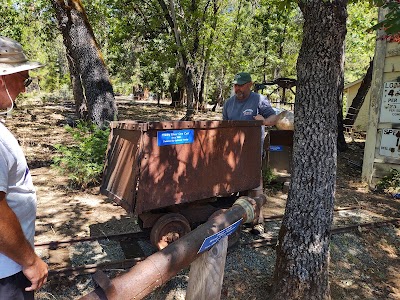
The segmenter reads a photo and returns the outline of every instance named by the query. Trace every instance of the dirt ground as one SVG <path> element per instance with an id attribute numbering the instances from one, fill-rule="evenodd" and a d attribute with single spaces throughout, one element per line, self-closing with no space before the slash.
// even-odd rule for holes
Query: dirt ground
<path id="1" fill-rule="evenodd" d="M 51 167 L 55 144 L 71 142 L 62 126 L 74 119 L 74 111 L 72 102 L 49 100 L 49 98 L 27 97 L 21 101 L 11 117 L 6 118 L 6 125 L 17 137 L 26 154 L 38 195 L 38 210 L 36 244 L 59 240 L 68 240 L 80 237 L 105 235 L 139 230 L 136 219 L 127 215 L 125 210 L 111 202 L 99 192 L 98 187 L 85 191 L 70 190 L 67 186 L 67 179 Z M 332 299 L 400 299 L 400 230 L 393 225 L 379 228 L 369 229 L 360 228 L 351 233 L 332 235 L 330 278 Z M 335 226 L 387 220 L 400 217 L 400 201 L 390 196 L 371 192 L 360 179 L 364 144 L 362 137 L 353 141 L 349 140 L 349 150 L 339 155 L 335 207 L 357 206 L 357 210 L 337 212 L 333 221 Z M 272 288 L 272 280 L 275 254 L 273 248 L 249 248 L 245 243 L 257 238 L 245 232 L 241 238 L 241 244 L 228 253 L 225 275 L 221 299 L 266 299 Z M 104 261 L 123 259 L 124 255 L 119 245 L 110 240 L 99 243 L 90 243 L 59 249 L 54 252 L 38 246 L 37 251 L 49 264 L 51 270 L 62 266 L 98 263 Z M 117 100 L 121 119 L 150 120 L 178 120 L 184 116 L 184 110 L 171 108 L 167 104 L 157 107 L 156 103 L 138 103 L 122 97 Z M 37 295 L 37 299 L 76 299 L 94 289 L 90 275 L 62 278 L 49 278 L 49 283 Z M 188 271 L 183 271 L 170 282 L 145 299 L 183 299 L 188 278 Z M 267 188 L 268 202 L 264 208 L 265 217 L 283 213 L 287 194 L 281 190 Z M 279 227 L 279 222 L 268 222 L 264 238 L 275 235 Z M 196 119 L 220 119 L 220 112 L 214 113 L 197 113 Z M 144 250 L 153 251 L 149 245 L 143 245 Z M 112 270 L 114 275 L 123 270 Z"/>

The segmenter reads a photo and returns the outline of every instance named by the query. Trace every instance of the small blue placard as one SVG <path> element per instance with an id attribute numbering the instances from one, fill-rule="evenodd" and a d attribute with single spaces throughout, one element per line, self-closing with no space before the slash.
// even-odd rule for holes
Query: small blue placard
<path id="1" fill-rule="evenodd" d="M 157 133 L 157 138 L 158 146 L 176 145 L 179 144 L 188 144 L 193 143 L 194 139 L 194 129 L 185 129 L 181 130 L 177 130 L 159 131 Z"/>
<path id="2" fill-rule="evenodd" d="M 226 236 L 228 236 L 237 230 L 243 219 L 242 217 L 241 219 L 220 231 L 206 238 L 203 242 L 198 252 L 199 253 L 201 253 L 209 249 Z"/>
<path id="3" fill-rule="evenodd" d="M 279 145 L 270 145 L 269 147 L 269 151 L 272 152 L 279 152 L 283 151 L 283 146 Z"/>

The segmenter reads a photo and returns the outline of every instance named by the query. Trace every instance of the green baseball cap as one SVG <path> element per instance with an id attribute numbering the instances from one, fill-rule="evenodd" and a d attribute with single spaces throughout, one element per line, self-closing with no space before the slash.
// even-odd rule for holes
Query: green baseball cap
<path id="1" fill-rule="evenodd" d="M 249 82 L 252 82 L 251 75 L 249 73 L 243 72 L 239 72 L 241 73 L 236 74 L 234 78 L 233 84 L 236 84 L 241 85 L 245 84 Z"/>

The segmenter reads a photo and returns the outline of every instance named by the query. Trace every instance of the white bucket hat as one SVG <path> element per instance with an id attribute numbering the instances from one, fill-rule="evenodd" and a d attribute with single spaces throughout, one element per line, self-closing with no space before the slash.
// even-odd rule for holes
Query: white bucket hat
<path id="1" fill-rule="evenodd" d="M 16 73 L 27 70 L 38 68 L 44 66 L 38 62 L 30 62 L 27 58 L 23 51 L 22 46 L 16 41 L 8 37 L 0 36 L 0 75 L 6 75 Z"/>

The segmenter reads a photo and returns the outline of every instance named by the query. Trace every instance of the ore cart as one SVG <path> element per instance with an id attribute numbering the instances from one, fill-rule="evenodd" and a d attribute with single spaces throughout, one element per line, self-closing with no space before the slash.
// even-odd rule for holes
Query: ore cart
<path id="1" fill-rule="evenodd" d="M 151 229 L 150 238 L 153 244 L 161 249 L 170 243 L 191 230 L 191 225 L 205 222 L 218 208 L 218 203 L 258 187 L 260 183 L 261 153 L 261 121 L 167 121 L 159 122 L 119 121 L 112 122 L 107 152 L 105 168 L 101 188 L 101 192 L 120 205 L 128 212 L 137 216 L 142 229 Z"/>

